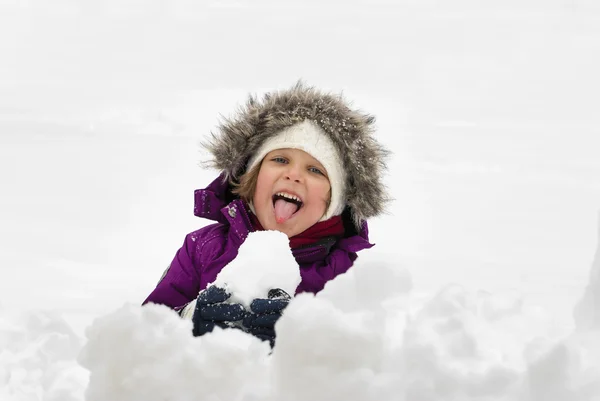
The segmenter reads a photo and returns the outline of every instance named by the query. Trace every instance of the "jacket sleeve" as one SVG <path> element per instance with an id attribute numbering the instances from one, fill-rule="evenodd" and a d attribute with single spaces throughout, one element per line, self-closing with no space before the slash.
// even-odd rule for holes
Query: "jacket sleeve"
<path id="1" fill-rule="evenodd" d="M 196 298 L 199 292 L 200 279 L 199 274 L 199 269 L 195 260 L 197 239 L 202 230 L 187 235 L 182 246 L 177 252 L 169 267 L 156 287 L 142 304 L 152 303 L 165 305 L 177 311 Z"/>

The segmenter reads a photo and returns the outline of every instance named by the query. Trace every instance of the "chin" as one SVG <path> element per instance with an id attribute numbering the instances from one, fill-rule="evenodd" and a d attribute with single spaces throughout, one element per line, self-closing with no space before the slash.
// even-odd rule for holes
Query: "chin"
<path id="1" fill-rule="evenodd" d="M 296 234 L 292 233 L 288 232 L 289 231 L 282 229 L 277 230 L 285 234 L 286 234 L 287 237 L 290 238 L 294 236 Z"/>
<path id="2" fill-rule="evenodd" d="M 296 227 L 289 225 L 285 223 L 279 224 L 273 219 L 270 223 L 271 224 L 263 225 L 264 228 L 268 230 L 272 230 L 281 232 L 285 234 L 290 238 L 300 233 Z"/>
<path id="3" fill-rule="evenodd" d="M 278 224 L 274 223 L 272 229 L 278 231 L 279 231 L 285 234 L 290 238 L 298 234 L 294 228 L 292 227 L 286 227 L 285 224 Z"/>

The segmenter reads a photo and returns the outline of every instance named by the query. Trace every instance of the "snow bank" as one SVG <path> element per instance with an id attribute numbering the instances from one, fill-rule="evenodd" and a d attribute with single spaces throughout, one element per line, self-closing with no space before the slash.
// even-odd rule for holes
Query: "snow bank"
<path id="1" fill-rule="evenodd" d="M 600 400 L 600 330 L 577 333 L 557 344 L 531 364 L 524 378 L 526 386 L 523 394 L 524 400 L 541 401 L 595 401 Z"/>
<path id="2" fill-rule="evenodd" d="M 87 400 L 195 400 L 199 399 L 256 400 L 434 400 L 501 400 L 542 401 L 563 400 L 588 401 L 600 399 L 600 333 L 592 331 L 578 333 L 567 339 L 557 338 L 553 320 L 541 310 L 530 306 L 516 294 L 495 295 L 483 292 L 472 293 L 457 285 L 450 285 L 428 299 L 415 298 L 411 293 L 410 275 L 398 266 L 357 264 L 352 270 L 333 281 L 318 295 L 302 294 L 294 299 L 277 325 L 278 341 L 272 353 L 266 344 L 236 330 L 219 330 L 200 338 L 191 337 L 191 324 L 164 307 L 152 305 L 143 308 L 128 306 L 97 320 L 87 332 L 88 341 L 80 358 L 81 363 L 91 371 Z"/>
<path id="3" fill-rule="evenodd" d="M 452 400 L 587 401 L 600 400 L 600 331 L 581 329 L 568 338 L 559 338 L 552 318 L 541 310 L 531 306 L 516 294 L 494 294 L 468 291 L 459 285 L 449 285 L 427 298 L 412 294 L 411 278 L 405 269 L 388 264 L 357 263 L 353 269 L 329 283 L 319 295 L 302 294 L 294 298 L 277 324 L 278 342 L 272 353 L 268 344 L 237 330 L 219 330 L 199 338 L 191 336 L 191 323 L 164 306 L 154 305 L 141 306 L 126 305 L 111 314 L 98 318 L 86 331 L 87 343 L 81 348 L 82 342 L 57 315 L 36 313 L 0 320 L 0 399 L 10 401 L 46 400 L 76 401 L 86 401 L 163 401 L 189 401 L 201 399 L 228 400 L 344 400 L 445 401 Z"/>
<path id="4" fill-rule="evenodd" d="M 191 336 L 191 321 L 182 319 L 167 307 L 156 305 L 149 305 L 143 308 L 136 306 L 125 306 L 110 315 L 98 319 L 87 331 L 88 342 L 78 360 L 91 372 L 90 383 L 86 393 L 86 400 L 139 401 L 190 401 L 203 399 L 226 400 L 235 400 L 249 394 L 264 395 L 267 390 L 267 356 L 270 351 L 270 345 L 236 330 L 221 330 L 217 328 L 213 333 L 197 338 Z"/>
<path id="5" fill-rule="evenodd" d="M 32 312 L 16 316 L 10 315 L 0 307 L 0 400 L 5 401 L 32 401 L 36 400 L 53 401 L 70 401 L 83 400 L 83 395 L 88 379 L 88 372 L 76 363 L 75 359 L 81 348 L 82 342 L 59 316 L 50 313 Z"/>
<path id="6" fill-rule="evenodd" d="M 96 319 L 86 331 L 87 343 L 82 347 L 82 342 L 59 316 L 43 312 L 10 317 L 0 309 L 0 339 L 0 399 L 8 401 L 42 400 L 47 401 L 153 401 L 239 400 L 416 401 L 518 400 L 523 401 L 600 401 L 600 329 L 584 322 L 594 316 L 595 273 L 581 304 L 577 331 L 567 338 L 560 338 L 561 329 L 545 311 L 528 304 L 518 293 L 496 294 L 469 291 L 457 284 L 449 284 L 431 297 L 413 294 L 411 275 L 400 266 L 382 262 L 363 263 L 359 260 L 351 270 L 331 281 L 319 295 L 301 294 L 293 299 L 276 326 L 278 337 L 275 349 L 238 329 L 217 330 L 197 339 L 191 335 L 192 324 L 164 306 L 154 305 L 141 306 L 127 305 L 110 314 Z M 285 287 L 298 282 L 296 265 L 285 258 L 281 264 L 269 259 L 267 250 L 280 249 L 287 252 L 287 241 L 276 232 L 248 236 L 249 245 L 219 279 L 248 296 L 264 295 L 266 290 L 282 283 L 269 281 L 267 271 L 278 271 Z"/>

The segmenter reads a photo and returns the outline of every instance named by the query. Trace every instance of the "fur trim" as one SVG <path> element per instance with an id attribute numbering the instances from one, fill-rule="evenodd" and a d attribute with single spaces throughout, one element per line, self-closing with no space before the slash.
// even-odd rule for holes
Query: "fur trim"
<path id="1" fill-rule="evenodd" d="M 386 159 L 389 153 L 374 137 L 374 117 L 351 109 L 342 96 L 322 92 L 312 87 L 308 87 L 300 81 L 290 89 L 265 94 L 260 100 L 251 95 L 246 103 L 233 118 L 225 119 L 219 124 L 218 129 L 203 146 L 214 156 L 208 165 L 224 172 L 226 177 L 231 183 L 236 183 L 246 170 L 247 163 L 267 139 L 274 137 L 284 129 L 304 120 L 310 120 L 319 125 L 337 147 L 347 174 L 346 181 L 346 204 L 350 209 L 355 226 L 360 229 L 364 220 L 383 213 L 386 204 L 390 199 L 382 182 L 382 175 L 386 167 Z"/>

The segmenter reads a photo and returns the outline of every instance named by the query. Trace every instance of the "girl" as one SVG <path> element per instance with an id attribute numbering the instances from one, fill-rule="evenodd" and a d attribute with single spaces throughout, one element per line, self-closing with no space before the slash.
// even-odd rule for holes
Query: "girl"
<path id="1" fill-rule="evenodd" d="M 366 219 L 381 214 L 388 199 L 381 180 L 388 152 L 373 138 L 373 117 L 351 109 L 342 97 L 324 93 L 299 83 L 288 90 L 267 94 L 260 100 L 251 96 L 235 118 L 225 120 L 205 146 L 213 156 L 210 165 L 223 173 L 205 189 L 196 190 L 194 214 L 217 222 L 189 234 L 157 286 L 144 302 L 168 305 L 185 316 L 194 315 L 194 334 L 198 335 L 211 330 L 216 320 L 222 328 L 225 322 L 239 321 L 249 314 L 240 306 L 207 310 L 206 306 L 222 304 L 230 296 L 223 290 L 208 286 L 225 266 L 235 258 L 248 233 L 259 230 L 279 230 L 289 237 L 291 250 L 298 264 L 302 281 L 295 292 L 319 292 L 327 282 L 350 268 L 357 257 L 357 252 L 373 246 L 369 241 Z M 285 305 L 284 301 L 279 309 L 269 309 L 266 313 L 277 315 Z M 282 298 L 277 290 L 272 296 Z"/>

